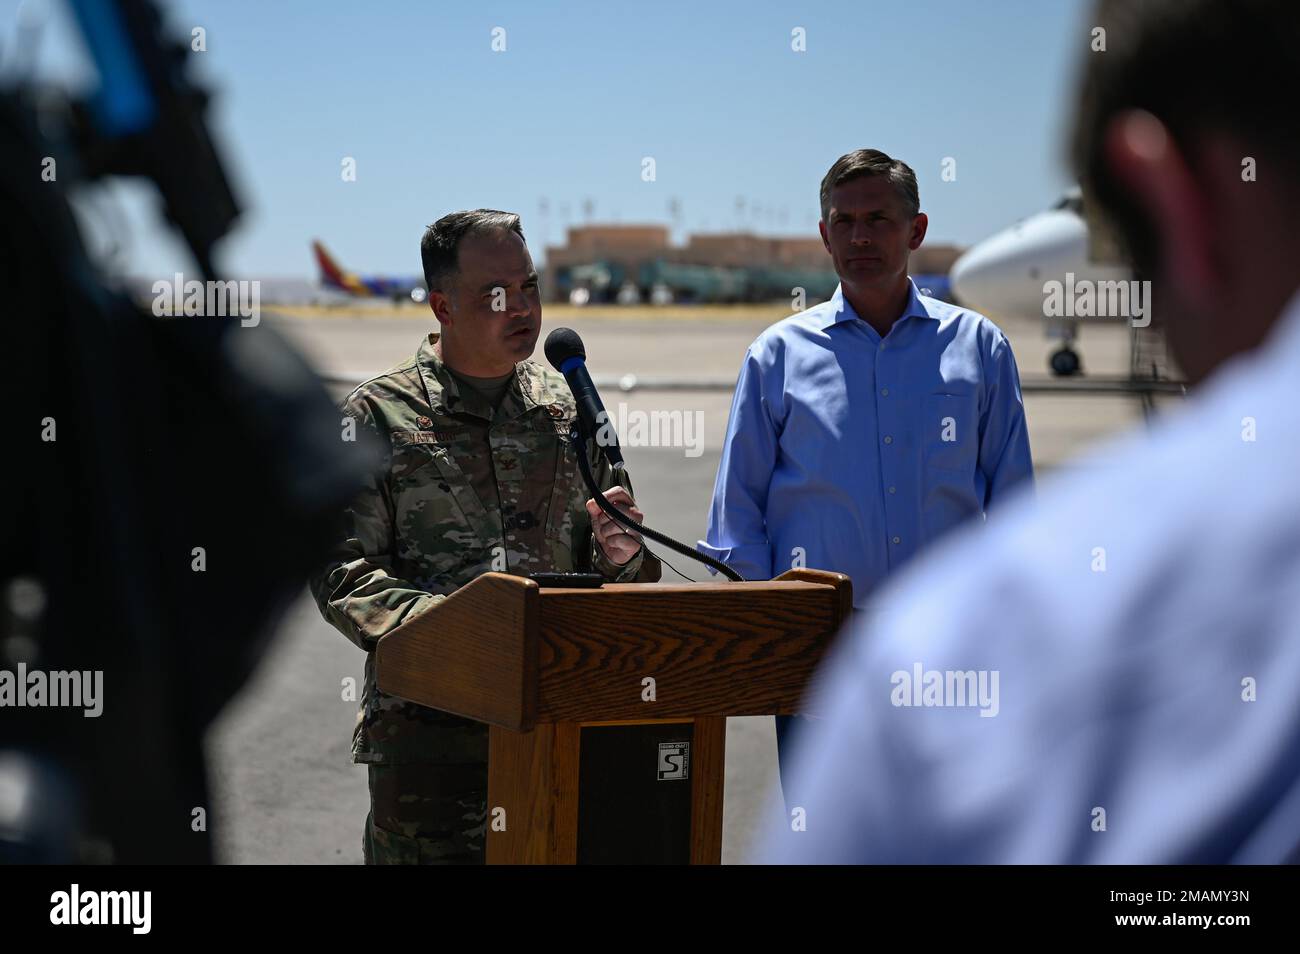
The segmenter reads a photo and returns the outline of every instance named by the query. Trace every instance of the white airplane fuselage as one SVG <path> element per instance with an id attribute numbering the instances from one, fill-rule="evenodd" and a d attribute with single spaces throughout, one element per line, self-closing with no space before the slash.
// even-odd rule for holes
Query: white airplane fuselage
<path id="1" fill-rule="evenodd" d="M 1069 283 L 1071 274 L 1075 283 L 1084 281 L 1097 282 L 1126 281 L 1134 277 L 1126 266 L 1097 264 L 1089 260 L 1087 223 L 1079 211 L 1078 195 L 1066 197 L 1057 208 L 1037 213 L 995 234 L 971 247 L 953 264 L 950 274 L 951 287 L 959 302 L 989 316 L 992 320 L 1018 319 L 1042 322 L 1045 336 L 1062 340 L 1062 351 L 1069 351 L 1081 319 L 1048 317 L 1048 282 Z M 1052 367 L 1060 373 L 1073 372 L 1057 369 L 1055 356 Z"/>

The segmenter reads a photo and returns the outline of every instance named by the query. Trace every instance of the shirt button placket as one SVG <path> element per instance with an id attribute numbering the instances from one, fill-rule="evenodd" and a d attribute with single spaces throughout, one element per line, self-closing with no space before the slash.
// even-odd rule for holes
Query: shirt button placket
<path id="1" fill-rule="evenodd" d="M 880 410 L 879 418 L 882 423 L 882 429 L 894 430 L 894 418 L 891 412 L 893 403 L 887 400 L 891 394 L 889 386 L 881 385 L 878 391 L 878 406 Z M 881 464 L 882 478 L 886 480 L 893 476 L 893 457 L 882 451 Z M 885 342 L 882 341 L 877 356 L 877 382 L 884 378 L 885 350 Z M 886 527 L 893 523 L 891 507 L 887 498 L 884 504 Z M 893 433 L 888 433 L 883 436 L 882 443 L 892 449 L 893 441 Z M 896 485 L 890 484 L 887 488 L 888 495 L 896 496 Z M 891 544 L 898 545 L 901 541 L 900 536 L 890 535 Z"/>

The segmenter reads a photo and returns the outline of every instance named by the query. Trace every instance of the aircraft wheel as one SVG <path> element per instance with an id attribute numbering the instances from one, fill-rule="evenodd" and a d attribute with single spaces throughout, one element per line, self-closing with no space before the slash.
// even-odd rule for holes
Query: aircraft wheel
<path id="1" fill-rule="evenodd" d="M 1053 353 L 1050 358 L 1050 366 L 1053 373 L 1057 376 L 1067 377 L 1077 374 L 1080 368 L 1080 362 L 1077 352 L 1065 346 Z"/>

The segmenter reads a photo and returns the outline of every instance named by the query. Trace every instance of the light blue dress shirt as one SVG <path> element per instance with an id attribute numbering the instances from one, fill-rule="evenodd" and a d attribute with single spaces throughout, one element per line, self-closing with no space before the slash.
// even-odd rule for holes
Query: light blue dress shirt
<path id="1" fill-rule="evenodd" d="M 839 287 L 830 301 L 781 321 L 765 331 L 748 349 L 737 382 L 713 497 L 706 540 L 696 546 L 751 580 L 765 580 L 799 565 L 847 573 L 852 579 L 855 606 L 862 607 L 877 584 L 933 540 L 966 520 L 980 517 L 1011 488 L 1033 475 L 1017 369 L 1008 341 L 994 324 L 978 313 L 920 295 L 912 281 L 904 313 L 884 338 L 856 314 Z"/>
<path id="2" fill-rule="evenodd" d="M 1220 370 L 1185 406 L 1039 487 L 1037 497 L 1014 502 L 982 531 L 957 533 L 882 589 L 877 607 L 847 631 L 822 668 L 811 719 L 796 741 L 793 764 L 806 831 L 777 818 L 760 860 L 789 862 L 1090 863 L 1271 863 L 1295 858 L 1300 839 L 1300 503 L 1300 298 L 1296 295 L 1265 346 Z M 1000 673 L 988 705 L 962 705 L 946 686 L 927 703 L 905 684 L 921 673 Z"/>

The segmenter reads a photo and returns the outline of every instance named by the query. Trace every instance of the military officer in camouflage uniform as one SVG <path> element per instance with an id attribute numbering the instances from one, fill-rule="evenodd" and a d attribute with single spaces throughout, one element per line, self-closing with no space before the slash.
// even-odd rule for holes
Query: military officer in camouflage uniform
<path id="1" fill-rule="evenodd" d="M 483 861 L 486 820 L 488 726 L 383 694 L 376 687 L 373 652 L 380 638 L 488 570 L 511 573 L 595 571 L 611 582 L 658 581 L 660 562 L 588 499 L 573 450 L 564 439 L 577 412 L 564 377 L 530 360 L 540 331 L 541 308 L 537 277 L 516 214 L 481 210 L 449 214 L 427 229 L 421 248 L 430 302 L 442 334 L 429 334 L 409 360 L 357 387 L 343 404 L 343 411 L 377 439 L 385 452 L 384 464 L 346 514 L 344 537 L 311 587 L 324 617 L 366 653 L 364 692 L 353 742 L 353 758 L 368 765 L 371 802 L 364 843 L 366 863 L 474 863 Z M 595 478 L 611 503 L 640 521 L 625 471 L 618 487 L 603 455 L 590 455 Z"/>

